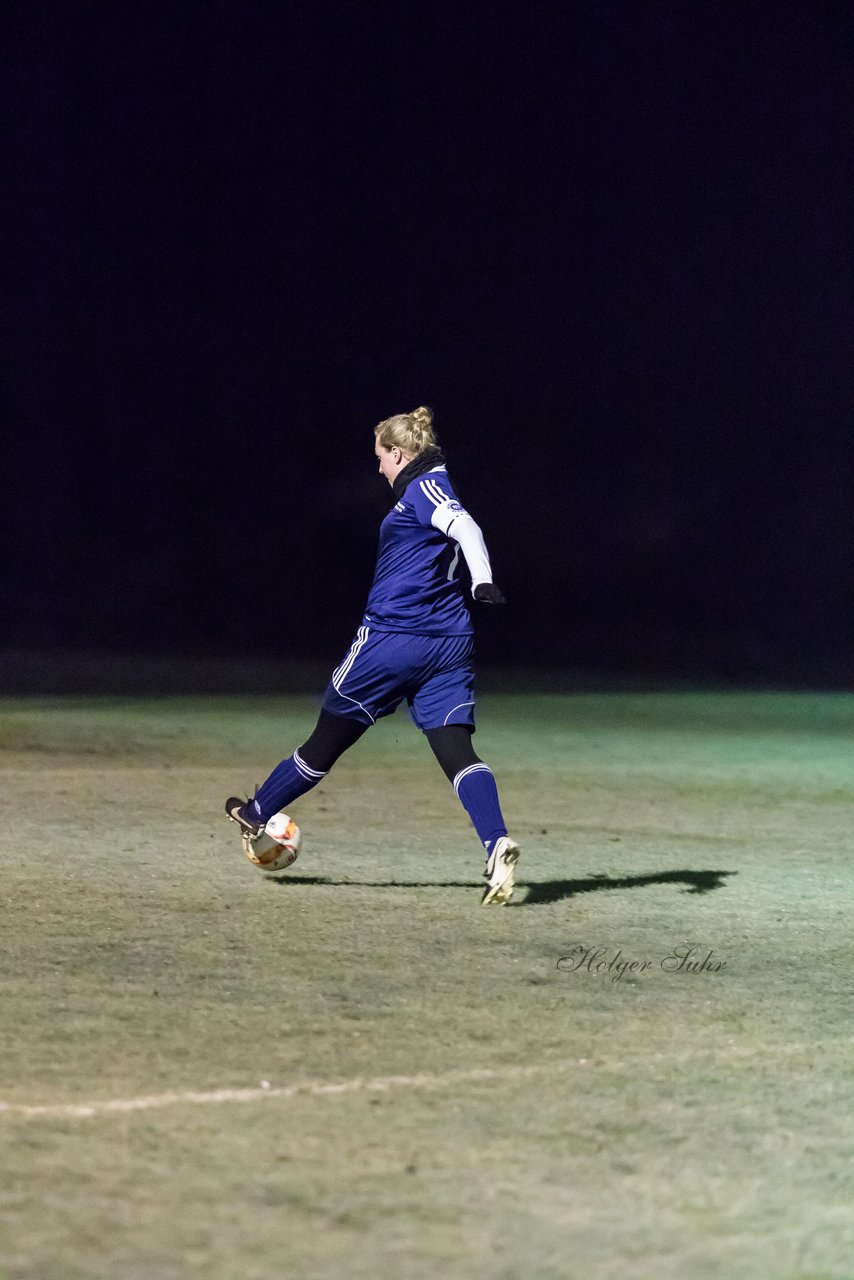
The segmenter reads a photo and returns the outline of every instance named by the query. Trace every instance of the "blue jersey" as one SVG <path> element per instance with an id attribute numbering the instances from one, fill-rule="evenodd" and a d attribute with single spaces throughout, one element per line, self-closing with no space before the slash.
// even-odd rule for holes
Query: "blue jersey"
<path id="1" fill-rule="evenodd" d="M 435 636 L 470 634 L 474 628 L 459 577 L 460 546 L 434 525 L 434 514 L 444 528 L 457 516 L 465 514 L 451 485 L 444 467 L 440 466 L 412 480 L 381 524 L 377 565 L 363 620 L 372 630 L 404 632 Z"/>

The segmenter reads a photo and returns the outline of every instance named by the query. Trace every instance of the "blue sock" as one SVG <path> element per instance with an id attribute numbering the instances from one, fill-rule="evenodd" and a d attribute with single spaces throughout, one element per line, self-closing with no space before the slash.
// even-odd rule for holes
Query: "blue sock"
<path id="1" fill-rule="evenodd" d="M 477 833 L 488 854 L 496 840 L 508 833 L 501 812 L 496 782 L 489 766 L 481 762 L 463 768 L 456 776 L 453 783 L 455 792 L 469 815 Z"/>
<path id="2" fill-rule="evenodd" d="M 266 822 L 271 816 L 290 805 L 292 801 L 311 789 L 325 777 L 326 773 L 309 768 L 302 759 L 297 748 L 291 757 L 281 762 L 257 791 L 253 801 L 248 804 L 249 811 L 255 813 L 262 822 Z"/>

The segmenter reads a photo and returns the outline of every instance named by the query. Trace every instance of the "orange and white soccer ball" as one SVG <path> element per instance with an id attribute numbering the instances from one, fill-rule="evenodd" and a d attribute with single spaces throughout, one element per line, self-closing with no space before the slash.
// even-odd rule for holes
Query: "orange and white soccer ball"
<path id="1" fill-rule="evenodd" d="M 302 839 L 301 831 L 297 823 L 283 811 L 273 815 L 267 822 L 263 831 L 253 840 L 245 839 L 244 846 L 246 854 L 250 861 L 262 871 L 267 873 L 284 871 L 294 863 L 299 855 Z"/>

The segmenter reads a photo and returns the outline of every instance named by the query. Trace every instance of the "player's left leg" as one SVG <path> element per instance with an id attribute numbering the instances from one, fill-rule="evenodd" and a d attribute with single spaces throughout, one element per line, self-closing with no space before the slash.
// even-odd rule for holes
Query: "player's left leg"
<path id="1" fill-rule="evenodd" d="M 437 760 L 454 788 L 487 852 L 485 875 L 487 881 L 482 900 L 484 905 L 508 903 L 512 895 L 515 882 L 515 868 L 520 848 L 508 834 L 501 810 L 496 782 L 490 767 L 475 754 L 471 741 L 471 728 L 461 725 L 448 725 L 424 731 Z"/>
<path id="2" fill-rule="evenodd" d="M 477 833 L 488 853 L 496 840 L 508 833 L 501 811 L 496 783 L 490 767 L 475 754 L 471 741 L 472 729 L 466 725 L 457 724 L 425 730 L 425 735 L 441 768 L 454 788 L 455 793 L 468 814 Z"/>
<path id="3" fill-rule="evenodd" d="M 474 678 L 471 637 L 435 638 L 435 670 L 426 677 L 409 700 L 413 719 L 425 734 L 438 761 L 467 812 L 487 854 L 483 903 L 507 903 L 513 894 L 515 869 L 520 849 L 508 834 L 501 810 L 496 782 L 489 766 L 475 754 L 471 740 L 474 729 Z"/>

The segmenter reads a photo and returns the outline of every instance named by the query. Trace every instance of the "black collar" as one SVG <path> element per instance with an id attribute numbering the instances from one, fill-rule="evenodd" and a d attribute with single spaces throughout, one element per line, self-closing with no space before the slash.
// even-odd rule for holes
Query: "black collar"
<path id="1" fill-rule="evenodd" d="M 393 491 L 396 501 L 400 501 L 407 487 L 412 480 L 438 466 L 444 463 L 445 459 L 442 450 L 436 446 L 429 446 L 422 451 L 398 473 L 393 483 Z"/>

